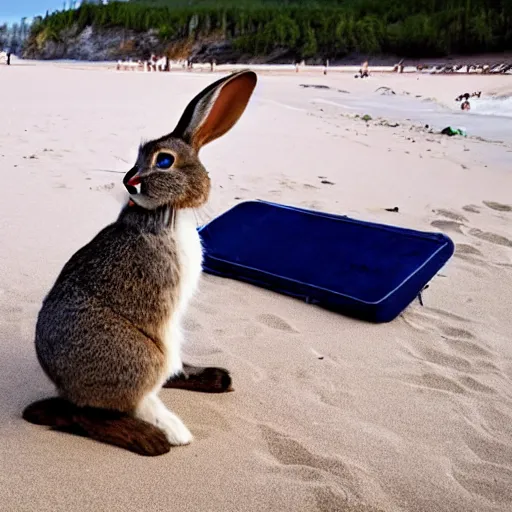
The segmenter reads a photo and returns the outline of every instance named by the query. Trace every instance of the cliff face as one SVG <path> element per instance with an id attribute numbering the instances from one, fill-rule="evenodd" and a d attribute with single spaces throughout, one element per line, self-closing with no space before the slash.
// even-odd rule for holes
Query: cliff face
<path id="1" fill-rule="evenodd" d="M 156 31 L 149 31 L 145 33 L 136 33 L 132 31 L 117 28 L 97 30 L 90 26 L 81 31 L 71 29 L 60 32 L 57 37 L 50 37 L 47 33 L 43 32 L 34 37 L 29 38 L 23 52 L 23 57 L 33 59 L 66 59 L 95 61 L 114 60 L 126 58 L 142 58 L 153 52 L 160 52 L 164 50 L 158 39 Z"/>
<path id="2" fill-rule="evenodd" d="M 126 59 L 130 58 L 135 60 L 148 58 L 152 53 L 161 55 L 166 54 L 172 59 L 189 58 L 196 62 L 208 62 L 214 58 L 218 64 L 227 63 L 247 62 L 254 63 L 288 63 L 293 61 L 293 55 L 285 48 L 275 50 L 268 55 L 258 56 L 245 55 L 234 47 L 231 41 L 217 37 L 210 37 L 197 40 L 184 39 L 171 42 L 163 43 L 158 39 L 158 31 L 152 30 L 142 33 L 118 28 L 98 29 L 89 26 L 80 32 L 76 28 L 62 31 L 56 37 L 44 31 L 34 37 L 30 37 L 25 45 L 23 53 L 23 58 L 47 60 L 65 59 L 95 61 Z"/>

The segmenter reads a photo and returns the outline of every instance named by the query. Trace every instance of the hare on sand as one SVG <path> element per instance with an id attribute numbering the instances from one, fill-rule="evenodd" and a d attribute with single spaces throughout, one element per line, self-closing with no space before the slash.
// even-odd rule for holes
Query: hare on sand
<path id="1" fill-rule="evenodd" d="M 183 363 L 181 357 L 182 332 L 180 326 L 185 309 L 197 286 L 201 271 L 202 253 L 193 210 L 207 202 L 210 189 L 209 176 L 198 157 L 199 148 L 229 131 L 238 120 L 246 108 L 257 81 L 255 72 L 244 70 L 218 80 L 195 97 L 187 107 L 173 132 L 141 146 L 135 165 L 126 175 L 123 182 L 130 195 L 117 220 L 102 230 L 67 262 L 44 301 L 37 320 L 35 341 L 37 357 L 42 368 L 56 386 L 59 396 L 35 402 L 24 409 L 23 418 L 29 422 L 85 436 L 145 455 L 158 455 L 168 452 L 171 445 L 186 445 L 193 439 L 191 433 L 179 418 L 165 406 L 157 395 L 163 386 L 211 392 L 230 390 L 231 378 L 225 369 L 192 367 Z"/>

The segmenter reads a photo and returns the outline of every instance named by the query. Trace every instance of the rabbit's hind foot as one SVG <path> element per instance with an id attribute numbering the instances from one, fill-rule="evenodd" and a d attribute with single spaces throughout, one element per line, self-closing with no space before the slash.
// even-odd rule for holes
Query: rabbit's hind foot
<path id="1" fill-rule="evenodd" d="M 229 373 L 226 369 L 214 367 L 201 367 L 184 364 L 181 372 L 167 380 L 163 386 L 165 388 L 174 388 L 201 392 L 210 393 L 218 393 L 234 391 L 232 384 L 232 379 Z"/>

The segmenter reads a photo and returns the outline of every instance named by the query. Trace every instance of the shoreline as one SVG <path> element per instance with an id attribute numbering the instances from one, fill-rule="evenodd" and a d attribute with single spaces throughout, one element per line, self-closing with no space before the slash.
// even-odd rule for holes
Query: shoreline
<path id="1" fill-rule="evenodd" d="M 393 118 L 402 122 L 409 118 L 417 124 L 436 125 L 439 131 L 449 125 L 467 128 L 468 136 L 509 144 L 507 121 L 512 115 L 512 101 L 510 112 L 499 109 L 495 112 L 478 114 L 479 104 L 493 98 L 506 100 L 512 96 L 512 87 L 506 75 L 466 74 L 394 73 L 388 68 L 370 69 L 370 77 L 362 79 L 353 77 L 354 67 L 337 67 L 324 74 L 322 66 L 308 66 L 297 73 L 294 66 L 266 65 L 249 66 L 260 74 L 273 80 L 282 79 L 292 87 L 307 86 L 318 88 L 317 95 L 329 96 L 329 100 L 340 104 L 340 110 L 346 103 L 350 104 L 349 113 L 356 107 L 360 116 L 369 113 L 374 117 Z M 86 72 L 92 70 L 117 74 L 126 78 L 143 75 L 147 75 L 148 84 L 158 80 L 209 77 L 216 77 L 246 67 L 241 65 L 219 65 L 212 72 L 208 64 L 191 69 L 174 68 L 167 72 L 146 72 L 142 70 L 116 70 L 117 62 L 61 61 L 35 61 L 19 60 L 13 65 L 21 67 L 41 67 Z M 473 111 L 460 115 L 460 104 L 454 101 L 455 96 L 468 91 L 482 90 L 482 99 L 470 101 L 474 107 Z M 392 93 L 387 102 L 379 99 L 379 91 L 382 87 Z M 385 106 L 395 104 L 400 109 L 396 115 Z M 336 91 L 344 91 L 351 96 L 336 95 Z M 436 93 L 425 95 L 425 91 Z M 492 102 L 486 108 L 493 108 Z"/>
<path id="2" fill-rule="evenodd" d="M 217 64 L 213 73 L 238 70 L 248 68 L 254 69 L 260 73 L 274 73 L 279 72 L 285 74 L 293 73 L 302 74 L 323 74 L 325 65 L 307 65 L 299 66 L 299 72 L 297 73 L 295 64 L 268 64 L 246 63 L 226 63 L 224 64 Z M 444 72 L 435 72 L 431 69 L 418 70 L 415 66 L 405 66 L 402 74 L 394 70 L 394 65 L 369 65 L 369 71 L 374 74 L 385 74 L 408 75 L 413 74 L 421 76 L 462 76 L 466 77 L 483 76 L 512 76 L 512 70 L 504 74 L 496 73 L 487 73 L 472 71 L 468 73 L 464 71 Z M 103 61 L 94 61 L 65 59 L 45 60 L 15 58 L 12 65 L 30 65 L 47 64 L 61 66 L 80 66 L 88 69 L 101 68 L 115 69 L 119 62 L 127 63 L 131 62 L 136 63 L 137 59 L 122 61 L 115 60 Z M 180 61 L 170 61 L 173 68 L 169 71 L 158 71 L 162 73 L 191 72 L 210 72 L 210 63 L 194 63 L 193 69 L 186 69 L 181 67 Z M 328 73 L 358 73 L 361 68 L 361 64 L 340 64 L 338 65 L 330 65 L 326 68 Z M 453 64 L 452 60 L 448 59 L 440 64 L 431 64 L 431 66 L 440 66 Z M 135 72 L 145 72 L 141 69 L 124 69 L 118 71 Z"/>

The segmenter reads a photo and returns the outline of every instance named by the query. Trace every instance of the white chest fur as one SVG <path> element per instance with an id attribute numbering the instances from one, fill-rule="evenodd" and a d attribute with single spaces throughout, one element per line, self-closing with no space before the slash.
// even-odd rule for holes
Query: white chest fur
<path id="1" fill-rule="evenodd" d="M 180 210 L 177 214 L 175 228 L 172 235 L 175 239 L 180 272 L 180 281 L 177 299 L 174 310 L 166 325 L 165 340 L 167 352 L 167 373 L 166 378 L 177 373 L 182 369 L 181 348 L 183 337 L 181 326 L 182 319 L 188 304 L 197 289 L 202 267 L 202 248 L 200 238 L 196 228 L 195 216 L 192 210 Z"/>
<path id="2" fill-rule="evenodd" d="M 192 210 L 181 210 L 177 213 L 176 226 L 174 235 L 177 249 L 180 268 L 180 297 L 178 303 L 178 309 L 182 314 L 189 301 L 196 291 L 202 268 L 202 258 L 203 256 L 201 243 L 197 228 L 195 217 Z"/>

